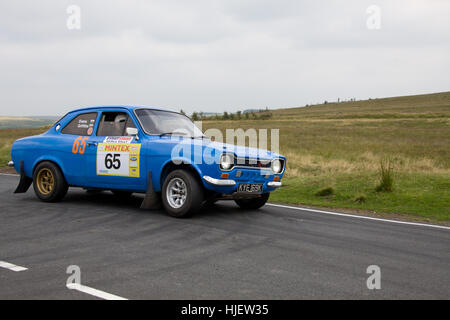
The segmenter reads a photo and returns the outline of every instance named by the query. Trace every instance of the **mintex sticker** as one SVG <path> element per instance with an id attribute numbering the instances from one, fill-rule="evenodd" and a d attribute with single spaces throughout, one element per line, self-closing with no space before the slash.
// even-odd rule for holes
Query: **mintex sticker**
<path id="1" fill-rule="evenodd" d="M 128 144 L 132 142 L 133 138 L 134 137 L 123 136 L 113 137 L 109 137 L 109 136 L 105 138 L 104 143 L 119 143 Z"/>
<path id="2" fill-rule="evenodd" d="M 97 148 L 97 175 L 122 176 L 139 178 L 140 154 L 140 144 L 110 143 L 100 143 Z"/>

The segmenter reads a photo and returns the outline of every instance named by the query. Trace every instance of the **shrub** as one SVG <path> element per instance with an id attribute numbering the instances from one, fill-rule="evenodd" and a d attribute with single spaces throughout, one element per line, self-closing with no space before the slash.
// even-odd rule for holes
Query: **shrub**
<path id="1" fill-rule="evenodd" d="M 321 197 L 333 195 L 334 193 L 334 189 L 331 187 L 326 187 L 324 188 L 323 188 L 319 190 L 314 194 L 317 196 L 321 196 Z"/>
<path id="2" fill-rule="evenodd" d="M 379 176 L 380 180 L 378 185 L 375 190 L 378 192 L 392 192 L 393 190 L 393 186 L 394 180 L 393 173 L 394 169 L 393 166 L 393 162 L 390 158 L 386 158 L 381 160 L 380 163 Z"/>
<path id="3" fill-rule="evenodd" d="M 358 195 L 354 198 L 354 202 L 359 203 L 363 203 L 365 202 L 367 197 L 365 196 L 367 195 L 361 194 L 359 195 Z"/>
<path id="4" fill-rule="evenodd" d="M 261 114 L 260 119 L 262 120 L 266 120 L 271 118 L 272 116 L 272 114 L 270 113 L 263 113 L 265 114 Z"/>

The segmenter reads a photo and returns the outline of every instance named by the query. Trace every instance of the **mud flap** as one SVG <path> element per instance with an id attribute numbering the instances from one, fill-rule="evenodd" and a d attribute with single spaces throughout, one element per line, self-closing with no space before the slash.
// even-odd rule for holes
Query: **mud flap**
<path id="1" fill-rule="evenodd" d="M 20 180 L 18 185 L 14 193 L 23 193 L 27 192 L 33 181 L 33 180 L 25 175 L 24 168 L 24 161 L 20 161 Z"/>
<path id="2" fill-rule="evenodd" d="M 154 210 L 161 209 L 162 206 L 161 203 L 160 195 L 155 192 L 153 188 L 152 179 L 152 175 L 151 171 L 149 172 L 148 173 L 148 182 L 147 191 L 144 199 L 142 203 L 140 208 L 143 209 L 147 209 Z"/>

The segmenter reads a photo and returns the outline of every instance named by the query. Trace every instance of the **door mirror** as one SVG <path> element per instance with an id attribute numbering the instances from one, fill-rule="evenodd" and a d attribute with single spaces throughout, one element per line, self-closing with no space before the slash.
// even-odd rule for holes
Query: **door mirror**
<path id="1" fill-rule="evenodd" d="M 130 136 L 134 136 L 138 141 L 138 129 L 136 128 L 131 127 L 127 127 L 126 130 L 127 135 Z"/>
<path id="2" fill-rule="evenodd" d="M 137 128 L 127 127 L 126 130 L 127 135 L 132 136 L 137 136 L 138 134 L 138 130 Z"/>

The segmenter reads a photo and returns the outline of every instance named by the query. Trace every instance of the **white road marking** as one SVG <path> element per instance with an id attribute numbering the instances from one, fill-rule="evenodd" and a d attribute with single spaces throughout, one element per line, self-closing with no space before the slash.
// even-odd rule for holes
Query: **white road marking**
<path id="1" fill-rule="evenodd" d="M 0 173 L 0 175 L 9 176 L 21 176 L 18 174 L 12 174 L 4 173 Z"/>
<path id="2" fill-rule="evenodd" d="M 394 220 L 364 216 L 360 215 L 356 215 L 340 213 L 321 210 L 306 208 L 275 204 L 268 203 L 267 205 L 270 206 L 283 208 L 297 210 L 314 212 L 326 214 L 331 215 L 348 217 L 362 219 L 378 221 L 394 223 L 400 224 L 429 227 L 441 229 L 450 230 L 450 227 L 437 225 L 428 224 L 420 223 L 409 222 Z"/>
<path id="3" fill-rule="evenodd" d="M 103 291 L 79 284 L 73 283 L 66 285 L 68 289 L 72 290 L 76 290 L 105 300 L 128 300 L 128 299 L 115 295 L 107 293 Z"/>
<path id="4" fill-rule="evenodd" d="M 28 268 L 23 267 L 12 264 L 4 261 L 0 261 L 0 267 L 3 268 L 8 269 L 12 271 L 17 272 L 28 270 Z"/>

